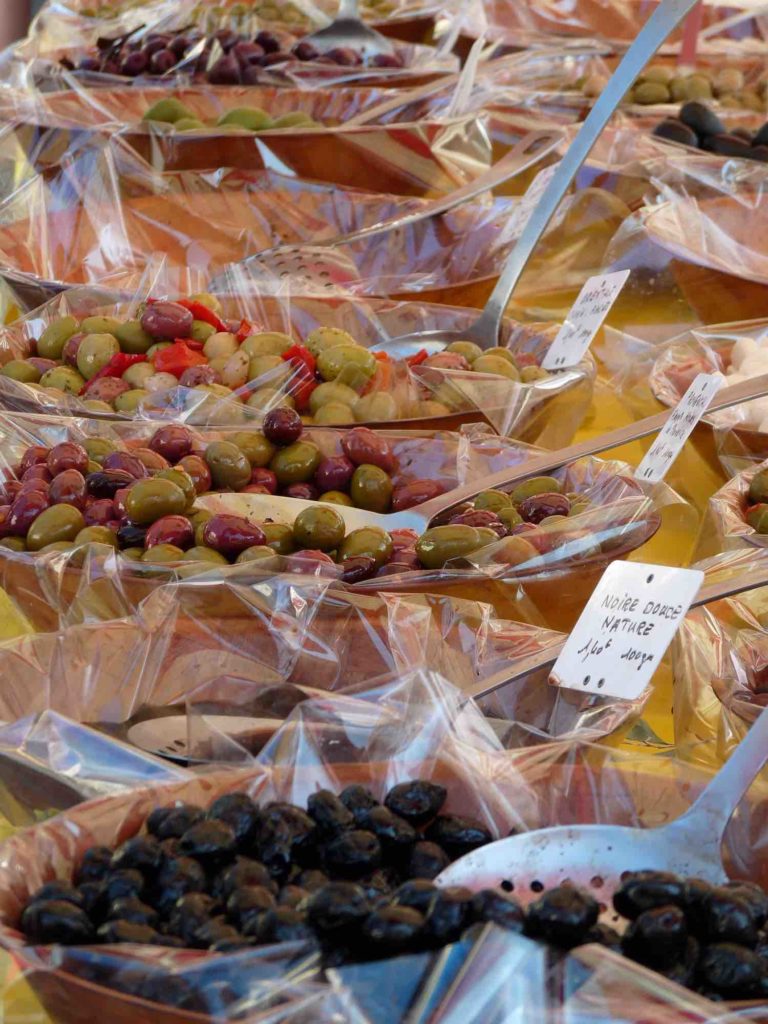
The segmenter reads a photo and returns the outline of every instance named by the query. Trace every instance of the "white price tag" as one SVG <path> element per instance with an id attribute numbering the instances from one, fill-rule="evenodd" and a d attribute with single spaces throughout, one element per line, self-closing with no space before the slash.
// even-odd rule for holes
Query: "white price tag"
<path id="1" fill-rule="evenodd" d="M 560 370 L 577 365 L 582 359 L 629 276 L 629 269 L 608 274 L 593 276 L 585 283 L 557 335 L 542 361 L 542 368 L 549 370 Z"/>
<path id="2" fill-rule="evenodd" d="M 704 576 L 702 571 L 621 561 L 615 561 L 607 568 L 570 635 L 552 670 L 550 683 L 587 693 L 634 699 L 643 692 L 700 587 Z"/>
<path id="3" fill-rule="evenodd" d="M 656 483 L 662 480 L 682 449 L 685 443 L 704 413 L 725 379 L 721 373 L 708 374 L 702 373 L 695 378 L 651 446 L 635 472 L 635 478 L 641 482 Z"/>

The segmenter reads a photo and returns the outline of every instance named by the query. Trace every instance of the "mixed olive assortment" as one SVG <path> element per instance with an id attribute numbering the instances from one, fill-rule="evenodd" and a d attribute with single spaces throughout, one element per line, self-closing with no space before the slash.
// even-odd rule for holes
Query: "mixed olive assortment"
<path id="1" fill-rule="evenodd" d="M 642 105 L 652 105 L 716 99 L 723 108 L 744 109 L 765 112 L 768 80 L 761 81 L 753 88 L 747 86 L 744 73 L 738 68 L 725 66 L 714 72 L 703 70 L 690 74 L 681 74 L 677 67 L 664 65 L 651 65 L 638 77 L 624 98 L 624 102 Z M 585 96 L 595 98 L 601 94 L 608 80 L 606 76 L 599 74 L 589 74 L 576 83 Z"/>
<path id="2" fill-rule="evenodd" d="M 764 124 L 756 133 L 742 127 L 737 127 L 729 131 L 714 111 L 702 103 L 692 100 L 681 107 L 676 118 L 668 118 L 660 122 L 652 131 L 658 137 L 729 157 L 740 157 L 764 162 L 768 161 L 768 123 Z"/>
<path id="3" fill-rule="evenodd" d="M 718 885 L 661 871 L 627 871 L 612 900 L 615 911 L 629 922 L 623 935 L 598 921 L 601 907 L 591 894 L 567 883 L 544 891 L 525 910 L 508 891 L 509 884 L 477 892 L 458 886 L 440 888 L 432 881 L 453 861 L 492 841 L 491 832 L 475 820 L 442 812 L 448 793 L 444 787 L 427 780 L 413 780 L 392 786 L 382 803 L 363 785 L 348 785 L 338 796 L 326 789 L 311 794 L 305 810 L 285 802 L 257 804 L 243 791 L 220 796 L 207 811 L 191 803 L 155 808 L 146 820 L 144 830 L 114 850 L 101 846 L 88 848 L 70 880 L 50 880 L 33 894 L 20 916 L 20 929 L 35 944 L 135 943 L 226 952 L 289 941 L 318 946 L 327 965 L 438 948 L 461 938 L 471 926 L 488 922 L 565 950 L 595 941 L 711 998 L 748 999 L 768 996 L 768 896 L 754 883 L 739 881 Z"/>
<path id="4" fill-rule="evenodd" d="M 317 327 L 299 344 L 282 332 L 261 330 L 247 320 L 222 320 L 219 300 L 205 293 L 174 301 L 148 301 L 140 306 L 134 319 L 122 320 L 112 316 L 96 315 L 79 320 L 70 314 L 52 320 L 33 344 L 33 354 L 0 366 L 0 375 L 63 396 L 79 396 L 88 410 L 133 415 L 149 397 L 182 386 L 200 394 L 202 402 L 229 398 L 243 403 L 247 410 L 263 411 L 279 405 L 298 409 L 309 423 L 329 425 L 445 416 L 468 405 L 460 390 L 439 373 L 437 382 L 428 384 L 423 375 L 431 370 L 460 370 L 491 374 L 526 383 L 550 376 L 529 354 L 515 354 L 501 347 L 483 351 L 472 342 L 455 341 L 443 352 L 430 356 L 424 350 L 403 361 L 392 360 L 384 353 L 374 354 L 341 328 Z"/>
<path id="5" fill-rule="evenodd" d="M 265 70 L 297 61 L 323 65 L 350 67 L 368 66 L 382 68 L 402 68 L 405 62 L 399 53 L 374 55 L 366 59 L 360 51 L 347 47 L 337 47 L 321 54 L 310 41 L 302 40 L 284 31 L 262 29 L 252 39 L 248 34 L 225 28 L 206 36 L 196 28 L 173 32 L 150 32 L 142 36 L 131 32 L 127 37 L 99 40 L 99 50 L 83 57 L 75 64 L 67 57 L 62 58 L 61 64 L 69 69 L 135 78 L 163 76 L 176 71 L 190 72 L 213 85 L 242 85 L 257 84 L 263 81 Z"/>
<path id="6" fill-rule="evenodd" d="M 170 97 L 159 100 L 148 109 L 143 118 L 144 121 L 171 124 L 176 131 L 191 131 L 214 127 L 227 130 L 246 130 L 255 132 L 301 128 L 320 128 L 324 126 L 302 111 L 292 111 L 274 118 L 261 108 L 253 107 L 239 107 L 231 109 L 214 121 L 207 124 L 199 118 L 177 98 Z"/>

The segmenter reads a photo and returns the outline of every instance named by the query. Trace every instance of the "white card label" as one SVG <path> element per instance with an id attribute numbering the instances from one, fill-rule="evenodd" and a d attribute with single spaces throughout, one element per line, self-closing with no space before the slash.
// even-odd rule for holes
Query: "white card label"
<path id="1" fill-rule="evenodd" d="M 649 682 L 700 587 L 704 576 L 702 571 L 622 561 L 618 560 L 608 566 L 566 642 L 550 676 L 550 683 L 587 693 L 630 699 L 638 698 Z"/>
<path id="2" fill-rule="evenodd" d="M 635 472 L 635 478 L 641 482 L 656 483 L 662 480 L 682 449 L 685 443 L 724 381 L 724 376 L 719 373 L 708 374 L 702 373 L 695 378 L 651 446 Z"/>
<path id="3" fill-rule="evenodd" d="M 561 370 L 577 365 L 583 357 L 627 280 L 630 270 L 624 270 L 608 274 L 592 276 L 583 286 L 575 302 L 541 364 L 546 370 Z"/>

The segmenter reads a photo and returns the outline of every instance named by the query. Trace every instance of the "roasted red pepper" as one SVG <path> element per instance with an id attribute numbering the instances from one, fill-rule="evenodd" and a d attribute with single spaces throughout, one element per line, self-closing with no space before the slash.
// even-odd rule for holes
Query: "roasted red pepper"
<path id="1" fill-rule="evenodd" d="M 429 357 L 429 353 L 424 348 L 413 355 L 406 357 L 406 362 L 411 366 L 415 366 L 421 364 Z"/>
<path id="2" fill-rule="evenodd" d="M 316 360 L 310 351 L 302 345 L 294 345 L 285 351 L 281 358 L 290 363 L 295 368 L 296 373 L 289 386 L 290 392 L 296 403 L 297 409 L 301 411 L 307 407 L 310 396 L 319 383 L 315 378 L 316 366 Z"/>
<path id="3" fill-rule="evenodd" d="M 247 319 L 243 318 L 241 321 L 240 326 L 236 334 L 236 340 L 240 345 L 249 336 L 255 332 L 255 328 Z"/>
<path id="4" fill-rule="evenodd" d="M 202 352 L 204 347 L 204 343 L 193 339 L 185 338 L 177 338 L 173 341 L 184 343 L 189 348 L 196 352 Z"/>
<path id="5" fill-rule="evenodd" d="M 132 355 L 120 352 L 114 355 L 105 366 L 86 382 L 79 392 L 80 396 L 86 394 L 95 381 L 107 377 L 122 377 L 122 374 L 131 366 L 148 360 L 145 354 L 140 354 Z"/>
<path id="6" fill-rule="evenodd" d="M 299 367 L 302 365 L 306 367 L 310 374 L 314 377 L 316 369 L 316 361 L 313 355 L 306 347 L 297 344 L 292 346 L 283 353 L 281 359 L 291 362 L 295 366 Z"/>
<path id="7" fill-rule="evenodd" d="M 188 368 L 208 363 L 207 358 L 201 353 L 190 348 L 186 340 L 178 339 L 169 346 L 158 351 L 154 358 L 154 367 L 157 372 L 169 373 L 178 378 Z"/>
<path id="8" fill-rule="evenodd" d="M 205 322 L 216 328 L 217 332 L 225 332 L 228 330 L 227 326 L 218 316 L 215 312 L 201 302 L 187 299 L 177 299 L 177 304 L 183 307 L 192 313 L 194 319 Z"/>

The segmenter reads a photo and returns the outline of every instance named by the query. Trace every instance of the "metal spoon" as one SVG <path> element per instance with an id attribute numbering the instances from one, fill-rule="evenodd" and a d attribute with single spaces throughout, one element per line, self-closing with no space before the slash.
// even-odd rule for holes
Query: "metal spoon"
<path id="1" fill-rule="evenodd" d="M 333 506 L 342 517 L 348 530 L 374 525 L 387 530 L 409 528 L 422 533 L 436 517 L 490 489 L 507 487 L 529 477 L 546 475 L 578 459 L 612 449 L 659 431 L 674 413 L 672 408 L 597 437 L 553 452 L 545 452 L 519 464 L 453 489 L 416 507 L 395 513 L 383 514 L 341 505 Z M 203 494 L 196 503 L 213 512 L 228 512 L 259 521 L 270 520 L 291 525 L 304 509 L 317 506 L 317 502 L 289 497 L 247 493 Z M 768 374 L 720 390 L 706 410 L 713 412 L 762 396 L 768 392 Z"/>
<path id="2" fill-rule="evenodd" d="M 505 880 L 514 886 L 514 896 L 525 905 L 538 897 L 542 887 L 556 886 L 567 880 L 591 893 L 605 908 L 601 920 L 620 929 L 622 922 L 610 907 L 610 898 L 620 885 L 622 872 L 649 869 L 670 871 L 685 876 L 693 876 L 718 884 L 727 880 L 721 853 L 722 840 L 729 821 L 744 794 L 768 760 L 768 709 L 764 710 L 724 766 L 687 811 L 669 824 L 648 829 L 606 825 L 557 826 L 524 833 L 493 842 L 457 860 L 436 878 L 437 885 L 461 885 L 473 889 L 495 887 Z"/>
<path id="3" fill-rule="evenodd" d="M 393 43 L 380 33 L 366 26 L 359 16 L 359 0 L 340 0 L 337 16 L 328 26 L 304 37 L 303 41 L 311 43 L 321 52 L 326 53 L 333 49 L 341 47 L 354 49 L 367 57 L 382 54 L 390 55 L 394 53 Z"/>

